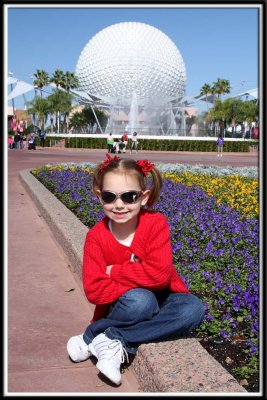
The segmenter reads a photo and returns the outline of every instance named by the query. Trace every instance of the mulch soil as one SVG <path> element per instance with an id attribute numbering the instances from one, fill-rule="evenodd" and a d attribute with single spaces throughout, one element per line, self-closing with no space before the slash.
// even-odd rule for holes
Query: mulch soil
<path id="1" fill-rule="evenodd" d="M 255 373 L 248 377 L 241 377 L 234 372 L 233 369 L 239 367 L 245 366 L 248 361 L 246 355 L 242 350 L 242 342 L 234 342 L 226 341 L 218 339 L 210 339 L 204 338 L 199 341 L 202 346 L 207 350 L 209 354 L 221 364 L 248 392 L 259 392 L 259 373 Z"/>

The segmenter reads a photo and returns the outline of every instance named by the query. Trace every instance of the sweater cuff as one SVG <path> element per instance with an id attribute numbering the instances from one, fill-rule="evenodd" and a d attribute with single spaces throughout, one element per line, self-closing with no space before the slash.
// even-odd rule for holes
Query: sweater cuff
<path id="1" fill-rule="evenodd" d="M 120 264 L 114 264 L 111 269 L 110 274 L 110 278 L 115 281 L 117 281 L 118 276 L 119 278 L 120 272 Z"/>

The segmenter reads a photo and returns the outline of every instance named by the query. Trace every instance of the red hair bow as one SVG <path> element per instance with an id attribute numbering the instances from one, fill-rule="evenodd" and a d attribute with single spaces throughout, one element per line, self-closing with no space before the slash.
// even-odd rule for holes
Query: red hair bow
<path id="1" fill-rule="evenodd" d="M 107 153 L 106 155 L 107 159 L 100 165 L 99 170 L 99 171 L 103 171 L 112 161 L 116 160 L 120 160 L 120 157 L 117 157 L 116 155 L 113 157 L 112 157 Z"/>
<path id="2" fill-rule="evenodd" d="M 137 164 L 141 169 L 144 175 L 148 175 L 151 171 L 155 165 L 156 164 L 154 164 L 147 160 L 139 160 L 136 162 Z"/>

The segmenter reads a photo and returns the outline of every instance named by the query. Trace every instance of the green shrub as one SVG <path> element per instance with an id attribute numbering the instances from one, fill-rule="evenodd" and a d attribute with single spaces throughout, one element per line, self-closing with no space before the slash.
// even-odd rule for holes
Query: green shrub
<path id="1" fill-rule="evenodd" d="M 180 151 L 203 152 L 217 152 L 216 139 L 215 137 L 213 141 L 207 140 L 189 140 L 183 139 L 179 140 L 157 139 L 140 139 L 138 141 L 138 146 L 139 150 L 152 151 Z M 102 149 L 107 149 L 106 138 L 95 138 L 69 137 L 65 139 L 65 148 L 79 148 Z M 224 141 L 224 152 L 249 152 L 251 146 L 255 146 L 259 143 L 251 140 L 244 141 Z M 46 146 L 48 146 L 54 142 L 61 141 L 63 137 L 54 137 L 52 138 L 46 137 Z M 128 150 L 131 145 L 131 139 L 128 144 Z"/>

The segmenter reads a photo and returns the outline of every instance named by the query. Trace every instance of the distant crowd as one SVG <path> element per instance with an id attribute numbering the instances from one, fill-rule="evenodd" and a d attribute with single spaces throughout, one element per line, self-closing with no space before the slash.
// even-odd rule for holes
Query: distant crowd
<path id="1" fill-rule="evenodd" d="M 36 132 L 33 130 L 28 134 L 23 121 L 19 120 L 17 121 L 13 118 L 11 121 L 10 126 L 11 130 L 14 134 L 9 133 L 8 138 L 8 149 L 22 149 L 27 148 L 30 150 L 36 150 L 36 136 L 40 137 L 40 144 L 43 148 L 45 145 L 46 131 L 38 128 L 37 127 Z"/>
<path id="2" fill-rule="evenodd" d="M 126 153 L 128 142 L 130 143 L 129 148 L 131 154 L 134 150 L 137 154 L 138 150 L 138 136 L 137 131 L 133 133 L 130 138 L 129 138 L 127 133 L 125 132 L 120 139 L 114 138 L 112 132 L 110 132 L 107 138 L 107 141 L 108 153 L 116 153 L 114 154 Z"/>

